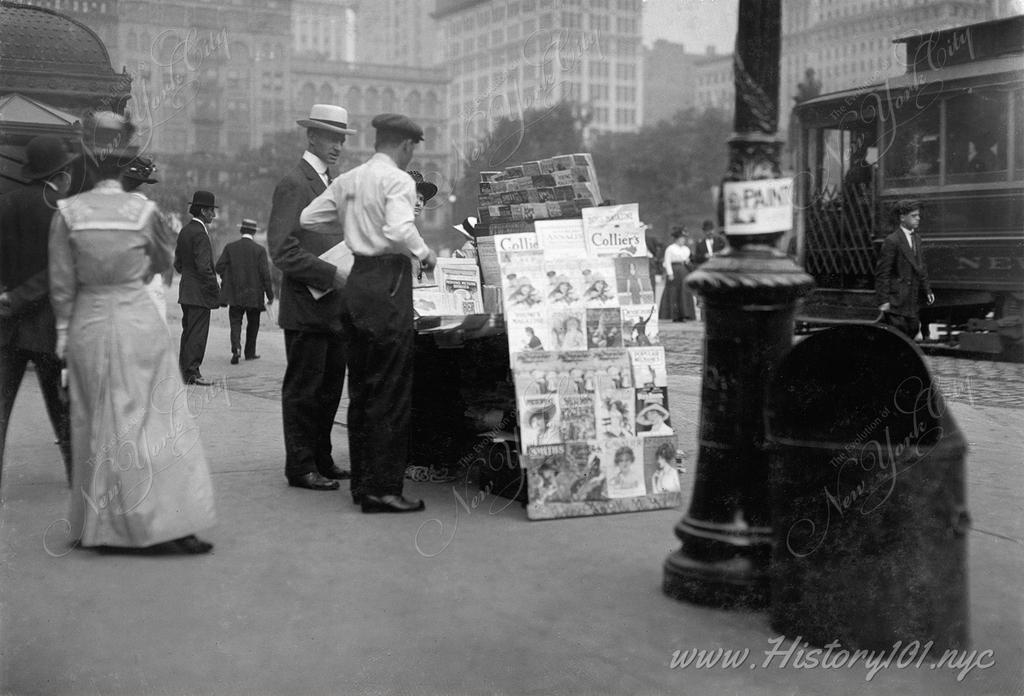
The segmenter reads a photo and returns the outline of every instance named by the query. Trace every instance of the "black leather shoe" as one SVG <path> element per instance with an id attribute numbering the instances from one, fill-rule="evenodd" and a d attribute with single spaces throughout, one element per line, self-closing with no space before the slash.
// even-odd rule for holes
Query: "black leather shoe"
<path id="1" fill-rule="evenodd" d="M 184 383 L 188 385 L 205 386 L 212 386 L 213 382 L 204 379 L 204 378 L 199 377 L 197 378 L 191 378 Z"/>
<path id="2" fill-rule="evenodd" d="M 312 490 L 335 490 L 339 488 L 339 482 L 328 479 L 315 472 L 311 472 L 300 476 L 288 478 L 288 484 L 293 487 L 304 488 Z"/>
<path id="3" fill-rule="evenodd" d="M 414 501 L 409 500 L 400 495 L 390 495 L 380 496 L 366 495 L 361 502 L 361 508 L 363 513 L 398 513 L 413 512 L 425 510 L 425 505 L 422 500 Z"/>
<path id="4" fill-rule="evenodd" d="M 256 360 L 260 359 L 261 355 L 251 355 L 253 356 L 249 356 L 245 357 L 245 360 Z"/>
<path id="5" fill-rule="evenodd" d="M 230 364 L 235 365 L 239 364 L 239 354 L 237 353 L 233 353 L 231 358 L 230 360 Z"/>
<path id="6" fill-rule="evenodd" d="M 320 475 L 327 479 L 340 480 L 347 480 L 351 478 L 351 473 L 348 471 L 339 469 L 336 465 L 333 465 L 329 468 L 319 470 Z"/>
<path id="7" fill-rule="evenodd" d="M 188 554 L 204 554 L 210 552 L 213 548 L 213 544 L 199 539 L 194 535 L 190 535 L 170 542 L 174 546 L 177 553 Z"/>

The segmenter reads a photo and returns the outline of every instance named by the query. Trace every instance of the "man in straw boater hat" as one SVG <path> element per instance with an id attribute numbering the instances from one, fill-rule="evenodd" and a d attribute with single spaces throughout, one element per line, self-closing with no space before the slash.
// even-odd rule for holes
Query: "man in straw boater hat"
<path id="1" fill-rule="evenodd" d="M 194 193 L 188 212 L 193 218 L 180 231 L 175 248 L 174 269 L 181 274 L 178 302 L 182 309 L 182 332 L 180 341 L 179 364 L 185 384 L 207 386 L 213 384 L 201 375 L 200 369 L 205 353 L 209 330 L 211 310 L 219 307 L 219 286 L 214 268 L 212 247 L 208 227 L 216 216 L 215 196 L 211 192 L 199 190 Z"/>
<path id="2" fill-rule="evenodd" d="M 349 370 L 350 404 L 348 418 L 353 500 L 367 513 L 390 512 L 400 513 L 424 510 L 424 502 L 405 499 L 402 493 L 410 442 L 414 345 L 411 255 L 419 260 L 422 269 L 433 270 L 437 256 L 426 244 L 415 226 L 416 189 L 414 180 L 404 170 L 411 161 L 416 145 L 423 140 L 423 129 L 403 114 L 380 114 L 371 121 L 376 131 L 375 154 L 365 163 L 341 175 L 300 214 L 302 226 L 313 229 L 339 229 L 344 224 L 344 240 L 355 256 L 345 293 L 343 319 Z"/>
<path id="3" fill-rule="evenodd" d="M 337 163 L 347 136 L 357 131 L 349 128 L 347 110 L 340 106 L 316 103 L 310 110 L 309 118 L 298 120 L 297 124 L 306 128 L 307 146 L 299 162 L 276 184 L 268 226 L 268 244 L 273 262 L 283 275 L 277 321 L 284 332 L 287 365 L 281 392 L 285 453 L 285 476 L 290 486 L 314 490 L 336 490 L 340 481 L 349 477 L 349 472 L 336 467 L 332 457 L 331 434 L 345 379 L 346 363 L 341 320 L 344 278 L 338 267 L 317 257 L 344 240 L 340 229 L 327 232 L 313 232 L 302 227 L 299 220 L 300 213 L 331 181 L 330 166 Z M 311 294 L 310 288 L 327 292 L 318 299 Z"/>
<path id="4" fill-rule="evenodd" d="M 254 219 L 243 219 L 240 228 L 241 238 L 226 245 L 214 268 L 222 280 L 220 299 L 222 306 L 229 306 L 231 364 L 237 364 L 242 353 L 241 336 L 242 317 L 246 318 L 246 333 L 244 354 L 245 360 L 254 360 L 260 357 L 256 352 L 256 342 L 260 324 L 260 313 L 266 309 L 264 295 L 268 304 L 272 304 L 274 298 L 268 259 L 266 250 L 253 239 L 258 226 Z"/>
<path id="5" fill-rule="evenodd" d="M 11 411 L 28 363 L 33 363 L 48 414 L 59 444 L 69 482 L 71 478 L 70 429 L 68 406 L 60 397 L 60 361 L 55 351 L 56 341 L 55 319 L 49 298 L 48 267 L 48 236 L 57 201 L 66 195 L 70 180 L 68 169 L 79 155 L 71 154 L 63 140 L 51 134 L 32 138 L 26 149 L 27 161 L 21 169 L 22 177 L 30 182 L 24 187 L 0 197 L 0 473 Z"/>

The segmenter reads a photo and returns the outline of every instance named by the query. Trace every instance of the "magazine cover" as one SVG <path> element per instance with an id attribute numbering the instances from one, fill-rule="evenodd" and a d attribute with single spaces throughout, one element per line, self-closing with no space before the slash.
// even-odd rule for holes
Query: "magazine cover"
<path id="1" fill-rule="evenodd" d="M 579 264 L 583 295 L 583 300 L 586 307 L 590 308 L 613 307 L 618 307 L 618 297 L 615 284 L 615 267 L 612 259 L 604 258 L 585 258 Z"/>
<path id="2" fill-rule="evenodd" d="M 596 374 L 600 364 L 592 351 L 582 350 L 558 351 L 557 356 L 559 365 L 558 371 L 563 377 L 560 393 L 570 395 L 591 394 L 595 392 L 597 383 Z"/>
<path id="3" fill-rule="evenodd" d="M 545 250 L 545 275 L 547 283 L 545 289 L 545 300 L 551 309 L 584 308 L 583 292 L 583 282 L 579 261 L 567 258 L 551 259 Z"/>
<path id="4" fill-rule="evenodd" d="M 646 257 L 647 253 L 643 232 L 640 226 L 638 203 L 584 208 L 581 212 L 589 256 L 616 257 Z"/>
<path id="5" fill-rule="evenodd" d="M 552 349 L 560 351 L 575 351 L 586 350 L 588 346 L 585 330 L 586 324 L 586 309 L 565 309 L 561 310 L 549 309 L 548 315 L 549 325 L 549 332 L 552 338 Z"/>
<path id="6" fill-rule="evenodd" d="M 635 397 L 633 389 L 604 390 L 599 389 L 597 403 L 597 431 L 599 439 L 619 438 L 636 436 L 635 425 Z"/>
<path id="7" fill-rule="evenodd" d="M 606 500 L 608 498 L 602 466 L 601 446 L 595 441 L 567 442 L 564 449 L 566 454 L 568 490 L 568 499 L 573 502 Z"/>
<path id="8" fill-rule="evenodd" d="M 605 478 L 607 494 L 610 499 L 628 498 L 646 495 L 647 489 L 645 481 L 644 452 L 642 440 L 636 438 L 627 437 L 607 440 L 603 442 L 602 456 L 603 472 Z"/>
<path id="9" fill-rule="evenodd" d="M 620 306 L 630 305 L 653 304 L 654 300 L 654 293 L 648 270 L 649 264 L 647 258 L 625 257 L 613 258 L 615 269 L 617 290 Z"/>
<path id="10" fill-rule="evenodd" d="M 592 377 L 594 387 L 598 392 L 610 390 L 629 389 L 633 387 L 631 371 L 628 353 L 623 349 L 588 350 L 590 358 L 586 365 L 588 372 Z"/>
<path id="11" fill-rule="evenodd" d="M 654 304 L 642 305 L 624 305 L 620 307 L 623 342 L 626 347 L 645 347 L 659 344 L 657 309 Z"/>
<path id="12" fill-rule="evenodd" d="M 567 457 L 564 445 L 529 446 L 525 448 L 524 464 L 528 487 L 528 499 L 531 503 L 541 506 L 553 503 L 570 502 L 570 489 L 573 479 L 573 472 Z"/>
<path id="13" fill-rule="evenodd" d="M 662 436 L 670 436 L 675 434 L 670 422 L 671 418 L 668 407 L 667 388 L 663 387 L 640 387 L 635 390 L 636 396 L 636 434 L 641 437 Z"/>
<path id="14" fill-rule="evenodd" d="M 517 308 L 510 310 L 506 309 L 504 316 L 509 345 L 509 350 L 512 355 L 525 351 L 535 352 L 553 350 L 553 342 L 548 330 L 548 323 L 546 311 L 542 308 Z"/>
<path id="15" fill-rule="evenodd" d="M 587 348 L 611 348 L 622 347 L 622 336 L 621 317 L 619 308 L 587 309 Z"/>
<path id="16" fill-rule="evenodd" d="M 653 387 L 667 387 L 667 373 L 664 348 L 660 345 L 644 348 L 628 348 L 634 383 L 638 388 Z"/>
<path id="17" fill-rule="evenodd" d="M 520 399 L 528 396 L 549 395 L 553 396 L 559 393 L 559 377 L 558 373 L 562 366 L 557 354 L 553 352 L 536 352 L 530 351 L 517 353 L 512 360 L 513 378 L 517 395 Z M 523 402 L 517 400 L 517 405 L 522 408 Z"/>
<path id="18" fill-rule="evenodd" d="M 430 286 L 421 286 L 413 288 L 413 308 L 415 313 L 420 316 L 442 316 L 446 314 L 445 307 L 445 301 L 440 290 L 437 286 L 432 285 Z"/>
<path id="19" fill-rule="evenodd" d="M 596 427 L 595 398 L 594 393 L 583 393 L 581 394 L 563 394 L 560 398 L 561 414 L 561 433 L 563 441 L 593 440 L 597 435 Z"/>
<path id="20" fill-rule="evenodd" d="M 476 259 L 446 258 L 438 258 L 434 273 L 446 310 L 449 314 L 458 315 L 478 314 L 483 312 L 482 284 Z"/>
<path id="21" fill-rule="evenodd" d="M 644 454 L 644 475 L 648 493 L 653 495 L 673 493 L 677 494 L 681 492 L 680 473 L 676 460 L 677 438 L 673 437 L 653 437 L 645 438 L 643 442 Z"/>
<path id="22" fill-rule="evenodd" d="M 548 283 L 545 273 L 542 252 L 529 252 L 508 254 L 505 258 L 499 250 L 499 263 L 501 267 L 504 304 L 506 314 L 524 310 L 531 310 L 542 308 L 545 302 L 545 291 Z"/>
<path id="23" fill-rule="evenodd" d="M 520 436 L 522 449 L 537 445 L 546 445 L 557 444 L 563 442 L 560 430 L 560 422 L 561 416 L 557 395 L 528 395 L 522 398 L 522 407 L 519 413 Z"/>
<path id="24" fill-rule="evenodd" d="M 547 259 L 579 259 L 587 254 L 582 219 L 563 219 L 561 220 L 539 220 L 535 222 L 535 229 L 539 245 L 544 251 Z M 550 200 L 554 200 L 554 193 L 552 188 Z"/>

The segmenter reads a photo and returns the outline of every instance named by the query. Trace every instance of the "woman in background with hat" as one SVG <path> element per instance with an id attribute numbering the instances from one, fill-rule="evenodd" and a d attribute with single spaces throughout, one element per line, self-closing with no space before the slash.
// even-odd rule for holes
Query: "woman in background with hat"
<path id="1" fill-rule="evenodd" d="M 128 120 L 112 112 L 99 112 L 85 123 L 85 137 L 98 179 L 94 189 L 60 202 L 49 233 L 49 270 L 52 300 L 57 322 L 57 352 L 67 360 L 74 462 L 70 522 L 71 537 L 85 547 L 146 550 L 192 554 L 208 552 L 213 546 L 194 535 L 215 523 L 212 486 L 198 431 L 188 407 L 175 352 L 164 325 L 145 287 L 152 277 L 170 267 L 173 242 L 166 227 L 155 222 L 159 213 L 155 203 L 123 191 L 120 179 L 138 150 L 128 145 L 134 129 Z"/>

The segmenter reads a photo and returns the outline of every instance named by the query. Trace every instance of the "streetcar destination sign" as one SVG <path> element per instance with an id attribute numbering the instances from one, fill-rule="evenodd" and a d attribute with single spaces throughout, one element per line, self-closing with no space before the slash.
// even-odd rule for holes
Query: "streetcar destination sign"
<path id="1" fill-rule="evenodd" d="M 792 229 L 792 200 L 793 178 L 779 178 L 737 182 L 724 182 L 725 212 L 725 234 L 761 234 L 787 231 Z"/>

